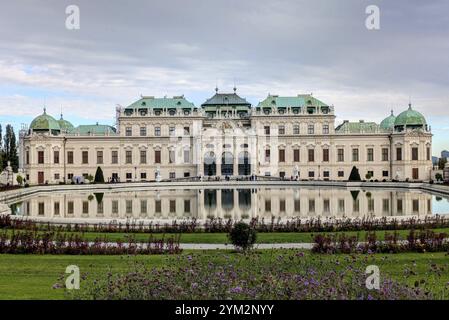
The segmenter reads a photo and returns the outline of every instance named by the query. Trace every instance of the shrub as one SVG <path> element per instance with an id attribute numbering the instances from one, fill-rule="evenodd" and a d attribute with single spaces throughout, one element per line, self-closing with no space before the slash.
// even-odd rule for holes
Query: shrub
<path id="1" fill-rule="evenodd" d="M 256 231 L 253 227 L 246 223 L 242 222 L 237 222 L 233 227 L 229 233 L 228 237 L 232 244 L 237 248 L 241 248 L 242 250 L 246 250 L 251 249 L 256 240 L 257 234 L 256 236 Z"/>
<path id="2" fill-rule="evenodd" d="M 353 167 L 349 177 L 349 181 L 361 181 L 361 179 L 359 171 L 354 165 Z"/>
<path id="3" fill-rule="evenodd" d="M 16 179 L 17 183 L 21 186 L 23 183 L 23 177 L 19 175 L 16 177 Z"/>
<path id="4" fill-rule="evenodd" d="M 103 171 L 102 171 L 101 167 L 98 166 L 95 174 L 94 182 L 97 183 L 103 183 L 105 182 L 104 179 Z"/>

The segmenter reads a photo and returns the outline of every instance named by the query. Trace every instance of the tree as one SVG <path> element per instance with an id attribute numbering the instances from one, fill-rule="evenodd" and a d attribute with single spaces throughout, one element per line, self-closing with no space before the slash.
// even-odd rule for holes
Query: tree
<path id="1" fill-rule="evenodd" d="M 438 166 L 440 170 L 444 170 L 445 166 L 447 162 L 447 158 L 440 158 L 438 164 Z"/>
<path id="2" fill-rule="evenodd" d="M 354 165 L 350 174 L 349 181 L 361 181 L 361 177 L 360 176 L 359 171 Z"/>
<path id="3" fill-rule="evenodd" d="M 101 168 L 101 167 L 98 166 L 95 174 L 94 182 L 97 183 L 104 183 L 104 177 L 103 172 Z"/>
<path id="4" fill-rule="evenodd" d="M 3 141 L 4 142 L 3 151 L 2 168 L 6 168 L 8 161 L 9 161 L 14 172 L 17 172 L 18 168 L 19 162 L 17 151 L 17 147 L 16 138 L 12 125 L 8 124 L 6 127 L 5 131 L 5 135 Z"/>
<path id="5" fill-rule="evenodd" d="M 366 177 L 367 180 L 370 180 L 372 177 L 371 173 L 368 172 L 365 177 Z"/>
<path id="6" fill-rule="evenodd" d="M 19 175 L 16 177 L 16 179 L 17 183 L 21 186 L 23 183 L 23 177 Z"/>

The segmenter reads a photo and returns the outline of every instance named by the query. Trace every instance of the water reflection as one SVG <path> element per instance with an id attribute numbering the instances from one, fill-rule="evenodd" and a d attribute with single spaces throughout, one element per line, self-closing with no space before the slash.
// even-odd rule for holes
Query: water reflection
<path id="1" fill-rule="evenodd" d="M 284 218 L 332 217 L 395 216 L 415 215 L 423 217 L 435 213 L 449 213 L 449 201 L 445 198 L 438 199 L 431 194 L 418 191 L 388 190 L 350 190 L 342 188 L 267 188 L 249 189 L 241 188 L 239 189 L 186 189 L 130 191 L 117 192 L 113 191 L 89 193 L 85 192 L 56 192 L 27 196 L 10 205 L 13 214 L 41 218 L 112 219 L 159 219 L 166 220 L 189 218 L 196 218 L 201 220 L 212 217 L 231 218 L 235 219 L 257 217 L 271 218 L 272 216 Z M 434 211 L 435 202 L 438 210 Z"/>

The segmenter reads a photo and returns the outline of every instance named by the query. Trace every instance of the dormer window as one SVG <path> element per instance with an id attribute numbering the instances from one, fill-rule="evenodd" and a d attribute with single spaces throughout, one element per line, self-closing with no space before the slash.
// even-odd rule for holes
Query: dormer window
<path id="1" fill-rule="evenodd" d="M 169 114 L 170 116 L 174 116 L 176 112 L 174 111 L 176 110 L 169 110 Z"/>

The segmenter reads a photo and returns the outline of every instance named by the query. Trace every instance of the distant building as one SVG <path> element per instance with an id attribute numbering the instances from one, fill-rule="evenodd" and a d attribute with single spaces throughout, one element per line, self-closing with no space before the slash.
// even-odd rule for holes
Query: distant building
<path id="1" fill-rule="evenodd" d="M 118 107 L 116 111 L 117 127 L 97 124 L 75 126 L 62 118 L 56 120 L 45 112 L 34 119 L 27 130 L 22 130 L 20 142 L 20 164 L 30 184 L 54 183 L 71 181 L 74 177 L 94 175 L 98 166 L 103 169 L 105 180 L 125 182 L 180 178 L 194 176 L 272 176 L 313 180 L 348 180 L 353 165 L 357 167 L 363 179 L 368 176 L 378 180 L 429 180 L 432 168 L 432 134 L 424 116 L 410 106 L 396 117 L 393 113 L 380 123 L 360 121 L 356 122 L 345 121 L 336 126 L 334 108 L 309 94 L 302 94 L 290 97 L 269 95 L 255 107 L 236 94 L 236 90 L 232 93 L 219 93 L 217 88 L 216 93 L 199 107 L 180 96 L 159 98 L 144 96 L 127 107 Z"/>

